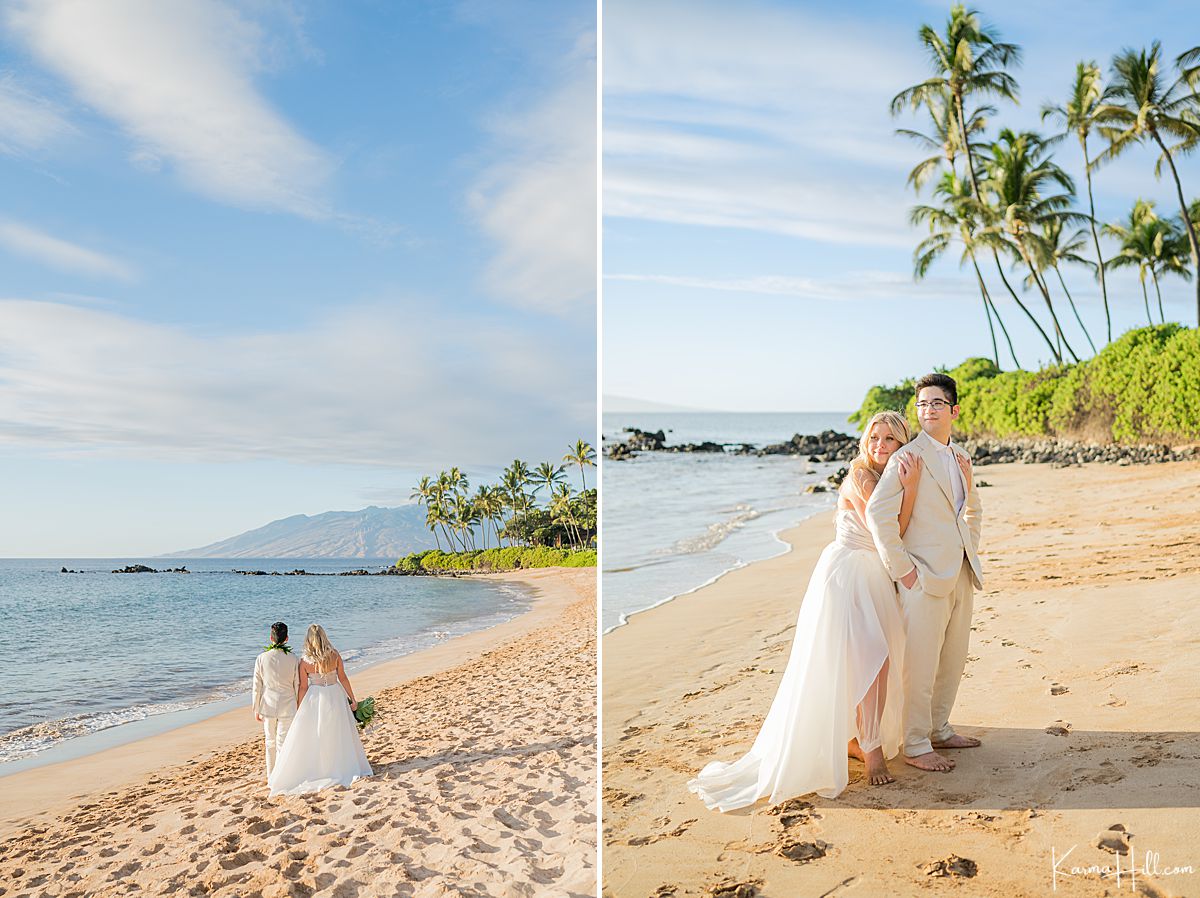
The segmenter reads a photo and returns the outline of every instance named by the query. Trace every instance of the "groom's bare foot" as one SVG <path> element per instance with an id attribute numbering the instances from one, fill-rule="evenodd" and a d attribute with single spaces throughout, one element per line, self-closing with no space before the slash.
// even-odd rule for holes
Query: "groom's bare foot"
<path id="1" fill-rule="evenodd" d="M 867 753 L 865 759 L 866 771 L 869 783 L 873 785 L 882 785 L 895 782 L 895 778 L 890 774 L 881 746 Z"/>
<path id="2" fill-rule="evenodd" d="M 925 771 L 948 772 L 954 769 L 955 765 L 954 761 L 941 755 L 934 751 L 930 751 L 917 756 L 904 756 L 905 763 Z"/>
<path id="3" fill-rule="evenodd" d="M 955 734 L 950 739 L 940 742 L 933 742 L 932 744 L 935 749 L 955 749 L 979 747 L 982 742 L 977 738 Z"/>

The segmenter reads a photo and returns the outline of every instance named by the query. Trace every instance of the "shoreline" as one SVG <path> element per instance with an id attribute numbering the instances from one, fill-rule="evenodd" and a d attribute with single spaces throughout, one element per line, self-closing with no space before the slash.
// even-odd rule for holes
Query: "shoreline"
<path id="1" fill-rule="evenodd" d="M 244 707 L 218 711 L 211 716 L 78 757 L 40 765 L 0 776 L 5 798 L 0 808 L 0 840 L 6 839 L 21 827 L 42 821 L 95 794 L 116 789 L 163 768 L 196 761 L 261 735 L 261 725 L 254 720 L 247 701 Z M 523 588 L 529 601 L 528 609 L 507 621 L 457 636 L 437 645 L 371 665 L 351 674 L 355 693 L 364 696 L 422 677 L 434 675 L 472 658 L 476 658 L 539 627 L 562 611 L 570 601 L 570 595 L 554 579 L 554 573 L 573 569 L 545 568 L 487 574 L 461 574 L 460 578 L 509 581 Z M 87 789 L 80 789 L 78 783 L 88 783 Z"/>
<path id="2" fill-rule="evenodd" d="M 812 518 L 829 513 L 831 509 L 819 508 L 804 508 L 808 513 L 798 521 L 768 531 L 770 537 L 783 548 L 776 554 L 750 561 L 741 561 L 711 577 L 699 585 L 668 596 L 644 607 L 621 614 L 617 624 L 602 631 L 601 636 L 606 636 L 627 625 L 632 618 L 636 616 L 697 592 L 714 584 L 733 572 L 783 556 L 794 550 L 794 545 L 788 540 L 786 535 Z"/>
<path id="3" fill-rule="evenodd" d="M 996 898 L 1049 894 L 1052 858 L 1078 845 L 1070 863 L 1114 865 L 1114 854 L 1099 847 L 1098 836 L 1119 822 L 1133 837 L 1138 860 L 1148 848 L 1167 866 L 1200 865 L 1187 833 L 1200 829 L 1200 788 L 1191 774 L 1199 760 L 1200 708 L 1190 701 L 1200 664 L 1193 649 L 1200 626 L 1200 561 L 1194 554 L 1200 523 L 1192 498 L 1200 487 L 1200 461 L 1144 466 L 1093 464 L 1063 469 L 1017 463 L 991 466 L 983 477 L 985 588 L 975 594 L 971 654 L 952 718 L 962 732 L 983 738 L 983 748 L 955 752 L 958 768 L 949 774 L 926 774 L 892 760 L 896 784 L 870 788 L 859 762 L 849 761 L 850 785 L 837 800 L 804 795 L 773 809 L 765 801 L 725 815 L 707 810 L 685 785 L 708 760 L 735 760 L 752 743 L 786 665 L 799 606 L 815 561 L 834 533 L 830 515 L 818 515 L 783 533 L 793 551 L 737 570 L 685 598 L 639 614 L 603 638 L 605 896 L 712 894 L 744 884 L 765 895 L 838 893 L 849 882 L 862 893 L 914 896 L 956 888 Z M 1143 876 L 1154 894 L 1190 893 L 1200 882 L 1200 873 L 1163 877 Z M 1103 892 L 1106 881 L 1082 874 L 1057 882 L 1057 892 L 1082 898 Z"/>

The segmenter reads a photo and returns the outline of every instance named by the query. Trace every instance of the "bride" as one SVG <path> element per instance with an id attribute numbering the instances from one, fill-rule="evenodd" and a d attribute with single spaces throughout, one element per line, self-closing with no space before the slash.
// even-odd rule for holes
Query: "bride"
<path id="1" fill-rule="evenodd" d="M 313 624 L 308 629 L 299 670 L 298 710 L 268 778 L 269 796 L 313 792 L 335 785 L 349 786 L 356 779 L 373 775 L 358 734 L 353 712 L 358 706 L 340 655 L 333 647 L 321 625 Z"/>
<path id="2" fill-rule="evenodd" d="M 865 506 L 890 456 L 911 438 L 905 417 L 890 410 L 873 415 L 864 431 L 857 456 L 839 489 L 835 540 L 825 548 L 814 570 L 800 609 L 790 658 L 773 703 L 750 751 L 735 763 L 711 762 L 687 785 L 711 808 L 726 811 L 750 805 L 766 795 L 773 804 L 813 791 L 826 798 L 836 797 L 848 784 L 847 755 L 863 760 L 872 786 L 893 782 L 884 757 L 894 757 L 903 742 L 899 701 L 886 702 L 889 691 L 898 699 L 902 694 L 900 663 L 904 649 L 904 626 L 894 583 L 883 565 L 865 522 Z M 901 533 L 905 532 L 915 500 L 921 460 L 898 459 L 904 492 L 899 518 Z"/>

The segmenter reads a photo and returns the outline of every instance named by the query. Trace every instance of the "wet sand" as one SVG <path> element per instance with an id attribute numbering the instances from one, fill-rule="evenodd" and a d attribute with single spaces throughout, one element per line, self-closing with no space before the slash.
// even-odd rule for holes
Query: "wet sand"
<path id="1" fill-rule="evenodd" d="M 820 549 L 832 538 L 832 514 L 823 514 L 784 534 L 792 552 L 727 574 L 715 584 L 642 614 L 603 638 L 604 893 L 613 896 L 792 896 L 958 894 L 997 896 L 1112 896 L 1134 888 L 1147 895 L 1196 895 L 1200 882 L 1200 604 L 1200 462 L 1139 467 L 999 465 L 976 469 L 985 513 L 982 553 L 987 587 L 976 595 L 970 659 L 952 720 L 962 732 L 982 738 L 984 747 L 953 752 L 959 767 L 949 774 L 925 773 L 893 760 L 896 784 L 871 788 L 858 761 L 850 761 L 851 785 L 834 801 L 808 795 L 773 808 L 765 802 L 725 815 L 709 811 L 686 788 L 686 780 L 711 759 L 733 760 L 750 746 L 782 675 L 801 598 Z M 1104 833 L 1111 843 L 1128 842 L 1121 880 L 1093 871 L 1071 875 L 1072 868 L 1116 867 L 1118 854 L 1098 844 Z M 1190 866 L 1197 872 L 1171 875 L 1171 868 Z"/>

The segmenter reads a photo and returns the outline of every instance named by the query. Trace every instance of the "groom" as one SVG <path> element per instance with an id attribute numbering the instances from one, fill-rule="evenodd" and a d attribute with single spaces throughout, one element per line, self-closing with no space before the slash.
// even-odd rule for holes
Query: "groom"
<path id="1" fill-rule="evenodd" d="M 892 455 L 866 507 L 867 521 L 878 551 L 890 575 L 898 582 L 906 635 L 903 675 L 904 699 L 904 761 L 925 771 L 950 771 L 956 763 L 934 750 L 977 747 L 980 740 L 956 734 L 948 722 L 966 662 L 973 605 L 973 588 L 982 588 L 982 570 L 977 554 L 983 516 L 977 490 L 969 482 L 969 456 L 950 440 L 952 427 L 960 412 L 955 381 L 945 374 L 928 374 L 916 381 L 917 413 L 922 433 Z M 896 458 L 907 454 L 922 461 L 917 497 L 908 527 L 901 538 L 898 519 L 903 496 Z"/>
<path id="2" fill-rule="evenodd" d="M 283 743 L 296 712 L 299 681 L 299 661 L 288 645 L 288 628 L 284 622 L 276 622 L 271 626 L 270 635 L 271 642 L 255 660 L 252 705 L 256 720 L 264 724 L 266 773 L 269 777 L 274 765 L 277 750 Z"/>

